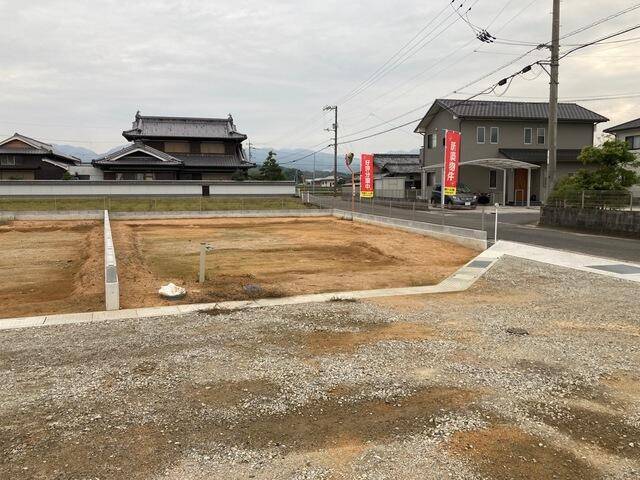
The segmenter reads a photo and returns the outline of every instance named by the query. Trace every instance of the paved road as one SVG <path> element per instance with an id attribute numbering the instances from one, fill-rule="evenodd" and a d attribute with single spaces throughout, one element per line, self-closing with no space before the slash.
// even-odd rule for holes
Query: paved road
<path id="1" fill-rule="evenodd" d="M 577 232 L 538 226 L 539 210 L 533 210 L 528 212 L 524 209 L 512 209 L 508 207 L 498 215 L 498 239 L 524 243 L 620 260 L 640 263 L 640 240 Z M 366 213 L 434 223 L 443 223 L 443 216 L 440 210 L 423 211 L 392 207 L 382 204 L 373 205 L 356 203 L 356 210 Z M 444 223 L 453 226 L 476 229 L 482 229 L 482 216 L 481 210 L 463 211 L 445 210 Z M 485 229 L 491 242 L 494 237 L 494 227 L 495 215 L 491 213 L 494 209 L 487 208 L 485 216 Z M 334 207 L 346 210 L 351 210 L 351 202 L 337 199 Z M 332 206 L 333 198 L 329 197 L 321 199 L 326 207 Z M 514 213 L 507 213 L 510 209 Z"/>

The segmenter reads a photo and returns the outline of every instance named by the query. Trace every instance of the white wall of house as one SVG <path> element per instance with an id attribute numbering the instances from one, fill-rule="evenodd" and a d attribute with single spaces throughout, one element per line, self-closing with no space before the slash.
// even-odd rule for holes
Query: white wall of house
<path id="1" fill-rule="evenodd" d="M 616 133 L 616 139 L 623 141 L 628 137 L 633 136 L 640 136 L 640 129 L 636 129 L 632 130 L 628 130 L 621 132 Z M 636 196 L 640 196 L 640 184 L 639 184 L 631 188 L 632 193 Z M 640 146 L 637 148 L 633 148 L 631 151 L 640 159 Z M 636 170 L 637 173 L 640 174 L 640 166 Z"/>

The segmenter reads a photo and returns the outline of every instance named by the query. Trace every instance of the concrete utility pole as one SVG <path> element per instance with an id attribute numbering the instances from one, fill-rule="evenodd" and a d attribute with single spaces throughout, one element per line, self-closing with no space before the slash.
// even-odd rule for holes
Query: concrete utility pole
<path id="1" fill-rule="evenodd" d="M 554 187 L 556 179 L 557 150 L 557 135 L 558 121 L 557 123 L 558 110 L 559 61 L 560 14 L 560 0 L 553 0 L 552 29 L 551 57 L 550 68 L 550 84 L 549 107 L 548 140 L 548 155 L 547 172 L 546 201 L 549 197 Z"/>
<path id="2" fill-rule="evenodd" d="M 323 111 L 328 111 L 333 110 L 335 115 L 333 127 L 332 129 L 326 129 L 329 131 L 333 131 L 334 133 L 334 187 L 334 196 L 337 196 L 338 191 L 337 172 L 337 160 L 338 138 L 338 106 L 326 106 Z"/>

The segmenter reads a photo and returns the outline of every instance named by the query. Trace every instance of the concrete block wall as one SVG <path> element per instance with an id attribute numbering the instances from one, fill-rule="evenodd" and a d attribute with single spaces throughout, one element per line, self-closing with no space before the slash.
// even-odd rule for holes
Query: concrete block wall
<path id="1" fill-rule="evenodd" d="M 541 210 L 540 225 L 574 228 L 603 233 L 616 233 L 629 234 L 640 238 L 640 211 L 589 209 L 576 208 L 568 207 L 568 208 L 548 206 L 544 206 Z"/>
<path id="2" fill-rule="evenodd" d="M 115 248 L 114 247 L 108 211 L 104 210 L 104 271 L 105 293 L 105 310 L 119 310 L 119 286 Z"/>
<path id="3" fill-rule="evenodd" d="M 334 209 L 332 214 L 339 218 L 351 219 L 360 222 L 383 226 L 401 229 L 413 233 L 424 235 L 458 244 L 470 248 L 482 251 L 488 249 L 487 233 L 483 231 L 428 223 L 361 213 Z"/>

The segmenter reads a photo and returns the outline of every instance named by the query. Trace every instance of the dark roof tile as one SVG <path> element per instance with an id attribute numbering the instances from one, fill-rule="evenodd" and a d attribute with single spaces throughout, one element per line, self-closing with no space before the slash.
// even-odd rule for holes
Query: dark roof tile
<path id="1" fill-rule="evenodd" d="M 188 138 L 211 139 L 231 139 L 242 140 L 247 139 L 246 135 L 237 132 L 232 116 L 225 119 L 215 118 L 178 117 L 156 116 L 142 116 L 138 111 L 131 129 L 123 132 L 123 136 L 129 140 L 140 138 Z"/>
<path id="2" fill-rule="evenodd" d="M 620 131 L 635 129 L 640 129 L 640 118 L 632 120 L 615 126 L 613 126 L 603 130 L 607 133 L 612 133 Z"/>

